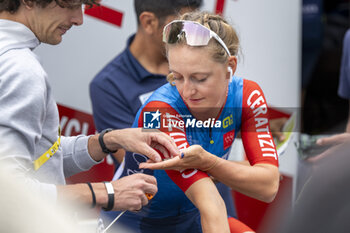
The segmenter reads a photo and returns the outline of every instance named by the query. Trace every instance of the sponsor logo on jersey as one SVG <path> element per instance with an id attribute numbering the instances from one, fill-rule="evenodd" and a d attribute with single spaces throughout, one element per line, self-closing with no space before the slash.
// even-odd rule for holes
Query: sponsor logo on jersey
<path id="1" fill-rule="evenodd" d="M 229 126 L 233 124 L 233 117 L 231 113 L 230 115 L 224 118 L 223 121 L 223 128 L 227 128 Z"/>
<path id="2" fill-rule="evenodd" d="M 266 114 L 268 109 L 264 98 L 262 94 L 259 90 L 253 90 L 247 99 L 247 104 L 253 111 L 255 123 L 255 129 L 258 134 L 258 141 L 263 157 L 272 157 L 277 160 L 277 153 L 269 127 L 269 122 Z"/>
<path id="3" fill-rule="evenodd" d="M 223 144 L 224 150 L 228 149 L 232 144 L 235 138 L 235 130 L 231 130 L 233 131 L 230 131 L 224 134 L 223 137 Z"/>

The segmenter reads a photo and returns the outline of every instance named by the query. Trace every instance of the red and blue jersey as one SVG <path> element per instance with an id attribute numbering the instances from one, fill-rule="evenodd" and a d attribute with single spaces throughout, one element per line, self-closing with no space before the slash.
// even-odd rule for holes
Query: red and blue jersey
<path id="1" fill-rule="evenodd" d="M 200 121 L 194 118 L 175 87 L 167 84 L 157 89 L 141 108 L 136 116 L 133 127 L 156 128 L 170 135 L 174 140 L 180 150 L 195 144 L 201 145 L 205 150 L 219 157 L 227 159 L 233 142 L 238 132 L 240 131 L 247 158 L 251 165 L 262 163 L 272 164 L 278 166 L 278 156 L 269 127 L 268 110 L 266 101 L 262 91 L 255 82 L 234 77 L 229 86 L 225 105 L 220 109 L 220 113 L 216 118 Z M 192 211 L 195 208 L 183 193 L 194 183 L 201 178 L 209 176 L 204 172 L 193 168 L 183 171 L 142 170 L 138 168 L 139 163 L 146 161 L 146 156 L 128 152 L 123 162 L 122 176 L 140 172 L 153 175 L 157 178 L 158 186 L 158 192 L 148 206 L 144 207 L 140 214 L 145 217 L 162 218 L 169 216 L 175 216 Z"/>

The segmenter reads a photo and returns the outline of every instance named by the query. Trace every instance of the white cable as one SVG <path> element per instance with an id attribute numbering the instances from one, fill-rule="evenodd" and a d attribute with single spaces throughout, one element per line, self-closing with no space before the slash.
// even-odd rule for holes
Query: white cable
<path id="1" fill-rule="evenodd" d="M 101 233 L 106 233 L 109 228 L 126 212 L 126 210 L 125 210 L 119 214 L 108 226 L 109 227 L 105 228 L 103 232 Z"/>

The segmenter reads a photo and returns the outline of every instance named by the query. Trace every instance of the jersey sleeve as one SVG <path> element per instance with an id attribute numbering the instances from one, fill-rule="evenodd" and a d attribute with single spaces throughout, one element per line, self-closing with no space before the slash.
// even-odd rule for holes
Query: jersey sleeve
<path id="1" fill-rule="evenodd" d="M 266 163 L 278 166 L 278 157 L 276 148 L 269 126 L 269 122 L 268 107 L 263 93 L 260 87 L 255 82 L 247 80 L 243 80 L 242 116 L 241 135 L 246 155 L 251 165 L 259 163 Z"/>
<path id="2" fill-rule="evenodd" d="M 189 144 L 186 137 L 186 131 L 184 122 L 181 116 L 173 107 L 166 103 L 159 101 L 152 101 L 147 104 L 142 110 L 139 117 L 138 122 L 138 127 L 150 128 L 148 127 L 156 128 L 172 137 L 180 151 L 181 151 L 189 147 Z M 205 172 L 195 169 L 187 169 L 183 171 L 170 170 L 166 170 L 167 175 L 171 178 L 173 182 L 177 184 L 181 189 L 184 193 L 193 183 L 203 178 L 208 176 Z M 160 153 L 163 158 L 165 157 Z"/>

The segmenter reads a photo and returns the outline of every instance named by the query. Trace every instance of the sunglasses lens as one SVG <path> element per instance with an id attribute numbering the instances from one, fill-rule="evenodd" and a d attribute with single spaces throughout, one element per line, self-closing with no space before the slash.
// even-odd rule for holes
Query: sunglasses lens
<path id="1" fill-rule="evenodd" d="M 209 29 L 202 25 L 198 23 L 190 21 L 174 21 L 166 25 L 163 31 L 163 42 L 170 44 L 173 44 L 177 42 L 181 34 L 184 33 L 186 38 L 186 43 L 191 46 L 204 46 L 208 45 L 210 39 L 213 37 L 223 47 L 229 56 L 231 56 L 229 51 L 225 44 L 220 37 Z"/>
<path id="2" fill-rule="evenodd" d="M 171 44 L 176 43 L 178 39 L 178 35 L 183 31 L 183 22 L 175 22 L 170 24 L 169 24 L 164 28 L 163 35 L 163 42 Z"/>
<path id="3" fill-rule="evenodd" d="M 165 27 L 164 29 L 163 36 L 163 42 L 165 42 L 171 44 L 176 43 L 178 39 L 180 34 L 183 32 L 185 33 L 187 44 L 191 46 L 203 46 L 207 45 L 211 37 L 210 36 L 210 32 L 208 29 L 201 25 L 191 22 L 173 22 Z"/>
<path id="4" fill-rule="evenodd" d="M 207 45 L 211 37 L 210 38 L 210 33 L 209 29 L 205 28 L 205 27 L 198 24 L 193 23 L 189 22 L 185 22 L 184 25 L 184 32 L 185 30 L 187 44 L 191 46 L 203 46 Z"/>

